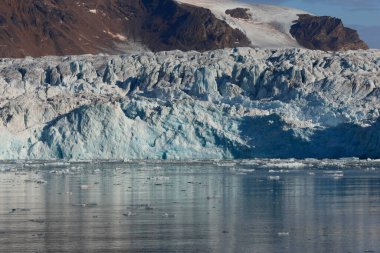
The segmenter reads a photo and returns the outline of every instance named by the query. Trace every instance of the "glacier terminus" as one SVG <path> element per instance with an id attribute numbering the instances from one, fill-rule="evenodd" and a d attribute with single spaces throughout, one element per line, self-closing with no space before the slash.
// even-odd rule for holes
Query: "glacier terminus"
<path id="1" fill-rule="evenodd" d="M 380 158 L 380 121 L 379 117 L 380 99 L 380 50 L 366 50 L 339 52 L 327 52 L 302 49 L 265 49 L 239 48 L 210 51 L 202 53 L 174 51 L 154 53 L 138 53 L 115 56 L 95 55 L 10 59 L 0 59 L 0 159 L 69 159 L 74 160 L 97 159 L 211 159 L 240 158 L 340 158 L 345 157 Z"/>

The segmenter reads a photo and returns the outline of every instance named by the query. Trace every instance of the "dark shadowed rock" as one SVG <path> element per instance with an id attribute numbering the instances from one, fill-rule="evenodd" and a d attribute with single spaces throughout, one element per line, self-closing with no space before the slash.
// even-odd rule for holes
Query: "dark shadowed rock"
<path id="1" fill-rule="evenodd" d="M 228 47 L 245 46 L 250 45 L 250 41 L 240 30 L 231 28 L 225 21 L 217 19 L 211 11 L 207 9 L 190 5 L 179 4 L 171 0 L 141 0 L 140 6 L 144 6 L 144 8 L 134 8 L 134 12 L 135 18 L 131 18 L 128 27 L 130 27 L 129 31 L 136 37 L 140 34 L 140 38 L 144 44 L 154 51 L 169 50 L 177 49 L 184 50 L 195 50 L 202 51 Z"/>
<path id="2" fill-rule="evenodd" d="M 291 28 L 290 32 L 295 39 L 304 47 L 310 49 L 315 49 L 327 51 L 353 50 L 362 49 L 368 49 L 367 44 L 361 40 L 356 30 L 345 27 L 340 19 L 327 16 L 314 16 L 306 14 L 301 14 L 299 18 Z"/>
<path id="3" fill-rule="evenodd" d="M 225 11 L 226 14 L 232 16 L 230 17 L 244 19 L 248 20 L 252 18 L 252 16 L 249 12 L 249 9 L 247 8 L 237 8 L 233 9 L 229 9 Z"/>

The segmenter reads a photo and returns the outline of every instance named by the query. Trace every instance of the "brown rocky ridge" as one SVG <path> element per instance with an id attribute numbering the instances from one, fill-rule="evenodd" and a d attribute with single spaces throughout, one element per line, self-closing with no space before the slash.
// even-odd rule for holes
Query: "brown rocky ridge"
<path id="1" fill-rule="evenodd" d="M 345 27 L 340 19 L 327 16 L 314 16 L 306 14 L 301 14 L 299 18 L 291 28 L 290 32 L 294 38 L 298 41 L 299 44 L 309 49 L 317 49 L 327 51 L 355 50 L 360 49 L 368 49 L 368 45 L 363 41 L 360 38 L 356 30 Z"/>

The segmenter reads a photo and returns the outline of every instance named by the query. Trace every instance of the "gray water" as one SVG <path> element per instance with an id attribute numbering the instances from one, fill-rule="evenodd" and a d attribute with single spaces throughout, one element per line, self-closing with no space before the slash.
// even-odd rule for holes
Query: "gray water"
<path id="1" fill-rule="evenodd" d="M 297 252 L 380 252 L 380 163 L 350 160 L 332 161 L 276 161 L 262 160 L 237 162 L 150 163 L 145 162 L 76 164 L 9 162 L 0 165 L 0 252 Z"/>

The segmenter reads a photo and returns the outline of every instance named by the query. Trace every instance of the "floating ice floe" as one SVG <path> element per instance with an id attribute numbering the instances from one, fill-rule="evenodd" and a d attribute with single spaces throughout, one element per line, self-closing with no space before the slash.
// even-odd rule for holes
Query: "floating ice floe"
<path id="1" fill-rule="evenodd" d="M 37 184 L 47 184 L 47 181 L 42 179 L 39 179 L 35 181 Z"/>
<path id="2" fill-rule="evenodd" d="M 68 162 L 57 161 L 53 161 L 55 162 L 46 162 L 42 164 L 39 164 L 44 166 L 59 167 L 64 167 L 69 166 L 72 164 Z"/>
<path id="3" fill-rule="evenodd" d="M 216 162 L 213 164 L 219 167 L 232 167 L 236 165 L 236 162 Z"/>
<path id="4" fill-rule="evenodd" d="M 129 217 L 134 216 L 138 215 L 137 214 L 137 213 L 129 211 L 129 212 L 123 214 L 123 216 Z"/>
<path id="5" fill-rule="evenodd" d="M 92 207 L 96 207 L 98 206 L 97 203 L 82 203 L 78 204 L 74 204 L 71 206 L 80 207 L 86 207 L 90 208 Z"/>
<path id="6" fill-rule="evenodd" d="M 231 173 L 233 173 L 237 175 L 244 175 L 255 172 L 257 170 L 253 169 L 249 169 L 239 168 L 232 167 L 234 168 L 230 168 Z"/>
<path id="7" fill-rule="evenodd" d="M 281 169 L 282 170 L 269 170 L 268 173 L 289 173 L 289 170 L 285 170 Z"/>
<path id="8" fill-rule="evenodd" d="M 68 167 L 67 169 L 63 169 L 53 170 L 49 171 L 49 173 L 57 175 L 65 175 L 74 174 Z"/>
<path id="9" fill-rule="evenodd" d="M 242 161 L 241 161 L 239 165 L 246 166 L 252 166 L 260 164 L 255 160 L 244 160 Z"/>
<path id="10" fill-rule="evenodd" d="M 169 181 L 170 179 L 170 177 L 164 176 L 154 176 L 156 177 L 152 177 L 148 178 L 149 180 L 156 181 Z"/>
<path id="11" fill-rule="evenodd" d="M 13 208 L 9 213 L 24 212 L 29 212 L 32 210 L 28 208 Z"/>
<path id="12" fill-rule="evenodd" d="M 339 179 L 343 177 L 344 177 L 344 173 L 342 172 L 338 172 L 340 173 L 336 173 L 332 174 L 332 177 L 335 179 Z"/>
<path id="13" fill-rule="evenodd" d="M 263 165 L 262 167 L 271 168 L 277 168 L 294 169 L 298 169 L 306 167 L 307 165 L 306 163 L 298 162 L 288 162 L 284 161 L 286 162 L 274 162 L 276 163 L 270 162 L 268 163 Z"/>
<path id="14" fill-rule="evenodd" d="M 162 217 L 169 218 L 173 218 L 176 216 L 173 214 L 164 213 L 163 212 Z"/>
<path id="15" fill-rule="evenodd" d="M 280 176 L 268 176 L 268 180 L 276 181 L 280 180 Z"/>

